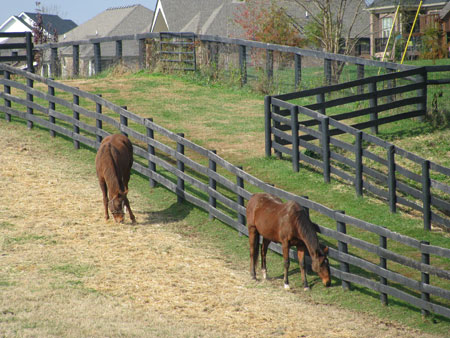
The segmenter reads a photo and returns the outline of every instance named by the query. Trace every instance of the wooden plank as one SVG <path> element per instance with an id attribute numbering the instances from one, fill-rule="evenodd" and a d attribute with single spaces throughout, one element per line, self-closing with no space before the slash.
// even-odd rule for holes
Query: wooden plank
<path id="1" fill-rule="evenodd" d="M 431 221 L 436 223 L 442 225 L 448 229 L 446 230 L 450 230 L 450 221 L 448 218 L 444 218 L 436 214 L 432 211 L 431 214 Z"/>
<path id="2" fill-rule="evenodd" d="M 3 43 L 1 44 L 0 45 L 0 50 L 11 49 L 26 49 L 27 46 L 26 43 Z"/>
<path id="3" fill-rule="evenodd" d="M 372 126 L 381 125 L 388 123 L 390 123 L 401 120 L 414 117 L 423 116 L 423 111 L 421 110 L 416 110 L 405 113 L 403 113 L 395 115 L 382 118 L 378 118 L 377 120 L 358 123 L 352 125 L 352 127 L 356 128 L 357 129 L 364 129 L 368 128 Z"/>
<path id="4" fill-rule="evenodd" d="M 380 266 L 358 257 L 354 256 L 350 254 L 346 254 L 339 252 L 338 260 L 342 261 L 357 267 L 361 268 L 385 278 L 395 283 L 398 283 L 402 285 L 418 291 L 422 291 L 426 288 L 428 292 L 432 294 L 443 298 L 450 299 L 450 290 L 444 289 L 430 285 L 424 284 L 420 282 L 410 278 L 404 276 L 399 273 L 385 269 L 381 268 Z"/>

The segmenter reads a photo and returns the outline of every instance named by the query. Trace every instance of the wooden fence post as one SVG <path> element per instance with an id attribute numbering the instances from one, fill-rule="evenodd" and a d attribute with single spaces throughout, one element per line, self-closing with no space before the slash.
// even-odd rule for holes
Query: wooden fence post
<path id="1" fill-rule="evenodd" d="M 73 117 L 75 120 L 73 127 L 74 134 L 79 134 L 80 132 L 79 126 L 77 124 L 76 126 L 76 121 L 79 121 L 79 114 L 74 108 L 73 113 Z M 79 96 L 75 94 L 73 96 L 73 103 L 75 106 L 79 106 Z M 80 147 L 79 141 L 74 139 L 73 141 L 74 143 L 74 147 L 75 149 L 79 149 Z"/>
<path id="2" fill-rule="evenodd" d="M 216 198 L 211 195 L 213 194 L 209 193 L 209 202 L 210 208 L 216 208 Z M 209 176 L 209 188 L 212 190 L 216 190 L 216 184 L 217 186 L 216 180 Z M 209 159 L 209 170 L 216 172 L 216 162 L 210 158 Z M 214 219 L 214 217 L 211 211 L 209 213 L 209 219 Z M 210 150 L 211 153 L 216 154 L 216 150 Z"/>
<path id="3" fill-rule="evenodd" d="M 270 157 L 271 155 L 272 142 L 271 127 L 271 96 L 265 96 L 264 102 L 265 108 L 265 153 L 266 157 Z"/>
<path id="4" fill-rule="evenodd" d="M 4 93 L 7 94 L 11 94 L 11 88 L 9 85 L 5 84 L 4 85 Z M 5 98 L 4 101 L 4 103 L 5 107 L 10 108 L 11 108 L 11 100 L 9 100 Z M 6 70 L 4 72 L 4 79 L 6 80 L 10 80 L 10 72 Z M 7 122 L 11 122 L 11 114 L 5 113 L 5 119 Z"/>
<path id="5" fill-rule="evenodd" d="M 122 60 L 122 40 L 116 40 L 115 45 L 115 61 L 116 63 L 120 63 Z"/>
<path id="6" fill-rule="evenodd" d="M 58 77 L 59 73 L 58 68 L 58 50 L 56 47 L 52 47 L 51 49 L 50 64 L 50 72 L 49 76 L 54 78 Z"/>
<path id="7" fill-rule="evenodd" d="M 361 64 L 357 64 L 357 80 L 364 79 L 365 75 L 365 66 Z M 357 89 L 357 94 L 363 94 L 364 92 L 364 87 L 363 85 L 359 85 Z"/>
<path id="8" fill-rule="evenodd" d="M 48 95 L 54 97 L 55 95 L 55 89 L 53 86 L 49 85 L 48 86 Z M 56 106 L 54 102 L 49 99 L 48 101 L 49 103 L 49 110 L 51 110 L 55 111 Z M 49 119 L 50 123 L 55 124 L 55 117 L 50 115 L 51 113 L 50 111 L 49 113 Z M 51 129 L 50 130 L 50 134 L 53 139 L 56 135 L 55 131 Z"/>
<path id="9" fill-rule="evenodd" d="M 26 32 L 26 47 L 27 67 L 27 71 L 34 73 L 34 68 L 33 63 L 34 59 L 33 50 L 32 33 L 30 32 Z"/>
<path id="10" fill-rule="evenodd" d="M 417 109 L 422 111 L 422 115 L 420 116 L 420 120 L 423 121 L 425 116 L 426 116 L 427 110 L 427 71 L 424 69 L 422 73 L 418 75 L 418 77 L 419 81 L 423 83 L 423 87 L 422 88 L 417 90 L 417 95 L 422 98 L 421 102 L 417 105 Z"/>
<path id="11" fill-rule="evenodd" d="M 428 253 L 424 253 L 421 248 L 422 253 L 421 254 L 421 263 L 424 264 L 429 265 L 430 263 L 430 256 Z M 429 274 L 425 272 L 421 272 L 421 281 L 422 285 L 420 286 L 423 286 L 423 284 L 429 284 L 430 278 L 429 279 Z M 426 302 L 430 302 L 430 297 L 429 293 L 421 291 L 421 299 Z M 425 316 L 424 317 L 429 315 L 429 311 L 423 308 L 421 310 L 422 316 Z M 421 241 L 421 245 L 428 245 L 431 244 L 427 241 Z"/>
<path id="12" fill-rule="evenodd" d="M 383 249 L 387 249 L 387 239 L 384 235 L 380 235 L 379 240 L 379 246 Z M 380 295 L 380 300 L 382 304 L 382 305 L 387 306 L 388 304 L 388 298 L 386 293 L 381 292 Z M 387 262 L 386 258 L 380 256 L 380 264 L 379 264 L 381 268 L 387 270 Z M 381 276 L 380 277 L 380 284 L 385 285 L 387 285 L 387 279 Z"/>
<path id="13" fill-rule="evenodd" d="M 369 104 L 370 108 L 375 108 L 378 106 L 377 91 L 377 83 L 375 82 L 370 82 L 368 85 L 369 94 L 371 94 L 371 98 L 369 100 Z M 374 113 L 370 113 L 370 121 L 377 121 L 378 119 L 378 113 L 376 112 L 372 112 Z M 373 126 L 372 125 L 371 130 L 374 134 L 378 134 L 378 124 L 377 124 Z"/>
<path id="14" fill-rule="evenodd" d="M 320 108 L 317 109 L 317 111 L 321 114 L 326 115 L 326 109 L 324 105 L 325 101 L 325 94 L 323 93 L 321 93 L 316 95 L 316 100 L 317 104 L 320 104 Z M 319 124 L 318 129 L 319 133 L 322 129 L 322 128 L 321 124 Z"/>
<path id="15" fill-rule="evenodd" d="M 280 122 L 276 121 L 273 119 L 272 118 L 273 126 L 271 126 L 275 129 L 279 129 L 281 125 Z M 275 149 L 274 150 L 275 156 L 279 159 L 283 158 L 282 157 L 282 153 L 279 151 Z M 275 114 L 279 115 L 280 111 L 280 107 L 278 106 L 273 106 L 274 112 Z M 274 139 L 275 143 L 280 144 L 281 140 L 281 139 L 278 135 L 277 137 L 274 133 Z"/>
<path id="16" fill-rule="evenodd" d="M 329 183 L 330 181 L 330 145 L 329 122 L 329 117 L 325 116 L 322 120 L 321 122 L 322 130 L 322 139 L 321 137 L 322 145 L 322 152 L 323 168 L 324 182 Z"/>
<path id="17" fill-rule="evenodd" d="M 266 51 L 266 72 L 269 83 L 273 81 L 273 68 L 274 64 L 273 55 L 273 51 L 268 49 Z"/>
<path id="18" fill-rule="evenodd" d="M 154 131 L 151 127 L 147 126 L 146 129 L 146 134 L 149 139 L 154 140 Z M 151 171 L 156 173 L 156 163 L 149 159 L 148 162 L 148 166 L 150 170 Z M 151 156 L 155 156 L 156 155 L 154 146 L 149 143 L 148 144 L 148 152 Z M 151 178 L 149 180 L 150 187 L 152 188 L 156 187 L 156 180 L 155 180 Z M 147 118 L 146 120 L 153 123 L 153 118 Z"/>
<path id="19" fill-rule="evenodd" d="M 298 172 L 299 170 L 299 160 L 300 162 L 299 153 L 299 139 L 298 132 L 299 134 L 298 115 L 298 106 L 293 106 L 291 109 L 291 120 L 292 142 L 292 164 L 294 172 Z"/>
<path id="20" fill-rule="evenodd" d="M 240 70 L 241 82 L 241 86 L 245 85 L 247 82 L 247 67 L 246 56 L 247 58 L 246 51 L 246 46 L 242 45 L 239 45 L 239 60 Z"/>
<path id="21" fill-rule="evenodd" d="M 338 249 L 339 253 L 348 254 L 348 248 L 347 243 L 338 240 Z M 342 222 L 338 221 L 336 221 L 337 230 L 339 233 L 346 234 L 346 224 Z M 349 264 L 345 262 L 341 261 L 340 262 L 340 270 L 345 273 L 349 273 Z M 346 281 L 342 278 L 342 288 L 345 290 L 350 290 L 350 282 Z M 345 214 L 345 211 L 340 210 L 336 210 L 335 213 Z"/>
<path id="22" fill-rule="evenodd" d="M 28 93 L 27 92 L 26 97 L 28 102 L 32 102 L 34 101 L 34 97 L 32 94 Z M 27 87 L 32 88 L 33 88 L 34 84 L 34 81 L 31 79 L 27 78 Z M 33 115 L 34 112 L 32 107 L 27 106 L 27 114 Z M 30 119 L 29 121 L 28 119 L 27 124 L 28 129 L 32 129 L 33 127 L 33 123 Z"/>
<path id="23" fill-rule="evenodd" d="M 298 90 L 299 87 L 301 82 L 301 72 L 302 60 L 302 56 L 298 54 L 296 54 L 294 55 L 295 67 L 295 90 Z"/>
<path id="24" fill-rule="evenodd" d="M 184 180 L 180 177 L 177 177 L 177 202 L 181 204 L 184 200 L 184 196 L 185 184 Z M 183 155 L 184 155 L 184 146 L 181 142 L 177 142 L 177 152 Z M 183 162 L 182 161 L 177 159 L 177 168 L 182 172 L 184 172 L 185 167 Z M 183 138 L 184 138 L 184 133 L 178 133 L 177 135 Z"/>
<path id="25" fill-rule="evenodd" d="M 145 69 L 146 65 L 146 52 L 145 43 L 145 39 L 139 39 L 139 44 L 138 46 L 139 50 L 138 55 L 139 65 L 139 69 Z"/>
<path id="26" fill-rule="evenodd" d="M 102 106 L 100 103 L 96 103 L 96 113 L 100 115 L 102 114 Z M 102 120 L 98 118 L 96 120 L 96 127 L 101 130 L 102 128 Z M 101 143 L 103 139 L 102 135 L 97 134 L 96 137 L 97 143 L 99 144 Z M 97 96 L 102 98 L 102 94 L 98 94 Z"/>
<path id="27" fill-rule="evenodd" d="M 73 58 L 72 73 L 73 77 L 75 77 L 79 76 L 79 45 L 73 45 L 73 49 L 72 54 L 73 52 Z"/>
<path id="28" fill-rule="evenodd" d="M 390 90 L 395 87 L 395 80 L 391 79 L 393 80 L 388 80 L 387 88 Z M 395 96 L 394 95 L 390 95 L 386 97 L 386 101 L 387 103 L 391 103 L 394 102 L 395 98 Z M 397 70 L 394 69 L 391 69 L 387 68 L 387 73 L 393 73 Z"/>
<path id="29" fill-rule="evenodd" d="M 93 44 L 94 54 L 94 66 L 95 74 L 97 75 L 102 72 L 101 61 L 101 50 L 100 43 L 95 43 Z"/>
<path id="30" fill-rule="evenodd" d="M 324 59 L 324 73 L 325 81 L 326 85 L 331 85 L 331 62 L 333 62 L 329 59 Z"/>
<path id="31" fill-rule="evenodd" d="M 396 204 L 397 200 L 396 193 L 396 177 L 395 173 L 396 169 L 395 160 L 395 146 L 391 144 L 388 148 L 387 152 L 388 168 L 388 179 L 389 199 L 390 211 L 393 213 L 397 212 L 396 211 Z"/>
<path id="32" fill-rule="evenodd" d="M 125 116 L 121 114 L 120 115 L 120 124 L 126 127 L 128 126 L 128 118 Z M 122 131 L 121 132 L 122 134 L 128 137 L 128 134 L 126 132 Z M 127 110 L 127 106 L 121 106 L 122 109 Z M 122 128 L 123 127 L 119 128 L 122 129 Z"/>
<path id="33" fill-rule="evenodd" d="M 356 195 L 360 198 L 363 194 L 363 181 L 362 158 L 363 153 L 362 144 L 362 131 L 358 131 L 355 135 L 355 180 L 354 184 L 355 184 Z"/>
<path id="34" fill-rule="evenodd" d="M 422 194 L 423 210 L 424 230 L 431 231 L 431 201 L 430 180 L 430 176 L 429 171 L 430 167 L 430 163 L 427 159 L 422 162 Z"/>
<path id="35" fill-rule="evenodd" d="M 238 188 L 240 188 L 244 189 L 244 182 L 243 178 L 238 175 L 236 175 L 236 181 Z M 246 225 L 246 216 L 238 212 L 238 222 L 244 226 Z M 237 202 L 240 206 L 245 207 L 245 204 L 244 199 L 238 192 L 237 195 Z M 242 170 L 244 168 L 241 166 L 237 166 L 238 169 Z M 242 234 L 239 230 L 239 235 L 242 236 Z"/>

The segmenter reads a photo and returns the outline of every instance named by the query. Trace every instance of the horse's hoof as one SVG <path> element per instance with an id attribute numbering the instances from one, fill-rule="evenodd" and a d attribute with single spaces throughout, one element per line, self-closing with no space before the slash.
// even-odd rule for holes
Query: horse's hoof
<path id="1" fill-rule="evenodd" d="M 262 271 L 263 279 L 266 280 L 267 280 L 267 275 L 266 271 Z"/>
<path id="2" fill-rule="evenodd" d="M 132 221 L 132 225 L 136 225 L 137 223 L 137 222 L 134 218 Z"/>
<path id="3" fill-rule="evenodd" d="M 284 288 L 285 290 L 289 290 L 290 288 L 289 284 L 284 284 Z"/>
<path id="4" fill-rule="evenodd" d="M 305 293 L 306 291 L 310 291 L 310 288 L 308 287 L 304 287 L 303 291 L 304 289 Z"/>

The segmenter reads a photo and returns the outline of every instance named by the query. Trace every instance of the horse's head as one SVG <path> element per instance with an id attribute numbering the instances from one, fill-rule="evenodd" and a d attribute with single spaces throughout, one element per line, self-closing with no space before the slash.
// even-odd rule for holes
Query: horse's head
<path id="1" fill-rule="evenodd" d="M 125 214 L 124 211 L 124 207 L 127 191 L 123 192 L 120 192 L 112 197 L 109 201 L 108 204 L 109 209 L 113 216 L 115 221 L 118 223 L 123 223 Z"/>
<path id="2" fill-rule="evenodd" d="M 323 249 L 319 250 L 318 255 L 318 259 L 313 261 L 312 267 L 313 271 L 317 273 L 322 280 L 323 284 L 328 288 L 331 284 L 330 270 L 329 263 L 327 256 L 328 252 L 328 247 L 324 247 Z"/>

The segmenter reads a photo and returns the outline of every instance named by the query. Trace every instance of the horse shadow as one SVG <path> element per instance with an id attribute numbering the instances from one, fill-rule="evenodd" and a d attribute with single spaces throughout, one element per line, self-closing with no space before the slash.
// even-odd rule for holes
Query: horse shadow
<path id="1" fill-rule="evenodd" d="M 189 203 L 181 203 L 175 202 L 167 208 L 163 210 L 148 212 L 146 214 L 145 219 L 143 223 L 148 225 L 155 224 L 167 224 L 177 222 L 182 220 L 186 218 L 190 213 L 193 208 L 193 205 Z"/>

